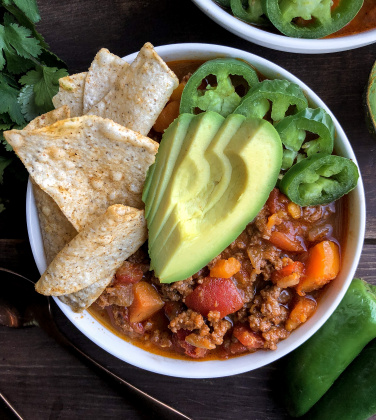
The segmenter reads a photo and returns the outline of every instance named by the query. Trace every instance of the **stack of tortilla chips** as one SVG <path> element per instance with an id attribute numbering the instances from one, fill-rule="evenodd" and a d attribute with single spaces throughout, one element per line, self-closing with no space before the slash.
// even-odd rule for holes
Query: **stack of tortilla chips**
<path id="1" fill-rule="evenodd" d="M 142 48 L 133 63 L 129 64 L 104 48 L 99 51 L 87 72 L 72 75 L 61 79 L 59 93 L 52 99 L 56 109 L 34 120 L 22 130 L 12 130 L 4 133 L 5 137 L 28 170 L 31 178 L 39 217 L 48 268 L 36 284 L 36 290 L 42 294 L 57 296 L 75 311 L 83 311 L 95 301 L 112 280 L 116 270 L 147 240 L 147 231 L 141 196 L 147 170 L 154 161 L 159 145 L 146 136 L 178 84 L 178 79 L 154 50 L 151 44 L 147 42 Z"/>

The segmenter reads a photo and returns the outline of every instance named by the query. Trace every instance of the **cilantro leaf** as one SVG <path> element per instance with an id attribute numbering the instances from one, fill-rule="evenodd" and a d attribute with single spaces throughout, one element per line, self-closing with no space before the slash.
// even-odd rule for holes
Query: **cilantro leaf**
<path id="1" fill-rule="evenodd" d="M 4 75 L 0 74 L 0 95 L 1 99 L 0 104 L 0 114 L 4 113 L 8 113 L 10 117 L 16 124 L 21 125 L 25 123 L 25 121 L 21 111 L 21 107 L 17 100 L 18 96 L 18 88 L 13 86 L 9 82 L 9 78 L 4 77 Z"/>
<path id="2" fill-rule="evenodd" d="M 42 35 L 36 30 L 35 25 L 32 20 L 31 20 L 17 7 L 9 2 L 9 4 L 5 4 L 3 0 L 3 7 L 15 17 L 19 24 L 27 28 L 31 31 L 33 36 L 39 41 L 41 46 L 44 48 L 48 49 L 49 47 L 47 43 L 45 41 Z"/>
<path id="3" fill-rule="evenodd" d="M 40 16 L 36 1 L 34 0 L 2 0 L 3 5 L 6 6 L 10 6 L 14 4 L 33 22 L 35 23 L 39 21 L 40 20 Z"/>
<path id="4" fill-rule="evenodd" d="M 23 85 L 33 85 L 35 96 L 35 105 L 45 112 L 53 109 L 52 98 L 58 92 L 59 86 L 59 79 L 68 75 L 67 71 L 64 69 L 59 69 L 55 67 L 37 66 L 35 70 L 31 70 L 23 76 L 21 77 L 19 82 Z"/>
<path id="5" fill-rule="evenodd" d="M 11 23 L 10 15 L 6 14 L 4 16 L 4 25 L 0 25 L 0 70 L 4 69 L 5 63 L 4 52 L 8 60 L 10 57 L 16 59 L 18 55 L 27 59 L 36 58 L 41 52 L 41 48 L 38 40 L 33 37 L 30 30 L 15 23 Z M 10 71 L 10 70 L 7 66 L 7 70 Z"/>
<path id="6" fill-rule="evenodd" d="M 25 85 L 21 90 L 18 97 L 18 101 L 21 106 L 21 111 L 27 121 L 30 121 L 40 115 L 45 111 L 36 105 L 35 100 L 35 94 L 33 85 Z"/>

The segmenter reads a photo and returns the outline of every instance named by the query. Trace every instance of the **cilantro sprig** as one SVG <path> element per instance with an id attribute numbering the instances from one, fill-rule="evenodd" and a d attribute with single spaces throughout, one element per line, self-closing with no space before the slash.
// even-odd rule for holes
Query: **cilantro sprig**
<path id="1" fill-rule="evenodd" d="M 39 11 L 35 0 L 0 0 L 0 139 L 0 214 L 5 208 L 5 204 L 10 200 L 7 196 L 7 190 L 16 188 L 21 179 L 26 179 L 26 172 L 20 173 L 20 166 L 11 147 L 4 138 L 3 132 L 12 128 L 21 129 L 30 121 L 40 115 L 53 109 L 52 98 L 58 91 L 60 78 L 67 75 L 66 64 L 50 51 L 48 46 L 41 34 L 37 32 L 35 25 L 40 19 Z"/>

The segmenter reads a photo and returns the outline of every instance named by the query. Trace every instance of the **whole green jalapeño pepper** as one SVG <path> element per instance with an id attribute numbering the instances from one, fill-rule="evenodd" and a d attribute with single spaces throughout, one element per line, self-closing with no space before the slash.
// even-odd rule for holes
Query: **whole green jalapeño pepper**
<path id="1" fill-rule="evenodd" d="M 337 419 L 346 420 L 366 420 L 376 414 L 376 340 L 373 340 L 350 365 L 342 374 L 328 391 L 306 415 L 304 420 L 333 420 Z"/>
<path id="2" fill-rule="evenodd" d="M 285 170 L 291 167 L 301 147 L 308 157 L 318 153 L 331 154 L 333 150 L 334 137 L 335 131 L 333 122 L 329 114 L 322 108 L 311 109 L 307 108 L 294 115 L 282 119 L 275 127 L 279 134 L 282 142 L 285 148 L 283 158 L 282 169 Z M 308 132 L 316 136 L 316 138 L 306 141 Z"/>
<path id="3" fill-rule="evenodd" d="M 264 13 L 261 4 L 261 0 L 230 0 L 231 9 L 234 16 L 248 23 L 259 25 L 267 25 L 267 20 L 263 16 Z"/>
<path id="4" fill-rule="evenodd" d="M 291 416 L 300 416 L 307 412 L 326 392 L 339 376 L 368 343 L 376 337 L 376 286 L 370 285 L 359 279 L 354 279 L 339 306 L 325 324 L 307 341 L 287 357 L 284 375 L 286 379 L 285 390 L 285 403 Z M 331 416 L 333 420 L 356 419 L 352 417 Z M 348 397 L 342 394 L 342 398 Z"/>
<path id="5" fill-rule="evenodd" d="M 271 107 L 271 118 L 273 122 L 277 122 L 285 117 L 286 113 L 290 107 L 295 107 L 295 113 L 308 107 L 308 102 L 303 92 L 299 86 L 286 80 L 274 79 L 276 80 L 265 80 L 253 87 L 242 100 L 239 106 L 235 109 L 234 113 L 241 114 L 247 117 L 263 118 L 267 113 Z"/>
<path id="6" fill-rule="evenodd" d="M 259 80 L 256 71 L 250 66 L 244 62 L 233 58 L 221 58 L 204 62 L 189 79 L 183 91 L 180 106 L 180 114 L 185 113 L 195 114 L 197 109 L 203 111 L 213 111 L 218 113 L 225 117 L 232 113 L 239 104 L 242 98 L 235 88 L 241 85 L 243 86 L 243 94 L 245 95 L 251 87 L 259 83 Z M 215 76 L 217 82 L 212 86 L 208 83 L 205 88 L 201 88 L 203 82 L 207 82 L 209 76 Z"/>
<path id="7" fill-rule="evenodd" d="M 332 0 L 308 0 L 304 1 L 298 0 L 261 0 L 264 12 L 275 27 L 283 34 L 290 37 L 312 39 L 325 37 L 339 30 L 347 24 L 354 18 L 361 8 L 363 4 L 363 0 L 339 0 L 339 5 L 332 7 Z"/>
<path id="8" fill-rule="evenodd" d="M 301 206 L 306 206 L 327 204 L 338 199 L 352 190 L 356 186 L 359 175 L 358 169 L 354 162 L 346 158 L 334 155 L 327 155 L 322 153 L 318 153 L 297 163 L 289 169 L 283 177 L 279 185 L 281 191 L 293 202 Z"/>

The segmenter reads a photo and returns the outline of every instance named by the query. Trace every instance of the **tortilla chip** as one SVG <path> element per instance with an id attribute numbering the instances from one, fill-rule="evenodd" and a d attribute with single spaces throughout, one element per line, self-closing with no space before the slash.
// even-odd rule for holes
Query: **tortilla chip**
<path id="1" fill-rule="evenodd" d="M 60 296 L 76 292 L 94 284 L 99 281 L 109 284 L 117 270 L 127 258 L 135 252 L 145 241 L 147 237 L 147 231 L 144 211 L 121 205 L 114 205 L 109 207 L 105 213 L 100 216 L 90 224 L 66 245 L 55 258 L 35 286 L 37 292 L 46 295 Z"/>
<path id="2" fill-rule="evenodd" d="M 32 120 L 23 130 L 33 130 L 45 127 L 54 123 L 60 120 L 70 118 L 70 108 L 66 105 L 65 105 L 46 113 L 39 116 Z"/>
<path id="3" fill-rule="evenodd" d="M 86 309 L 99 298 L 99 297 L 110 283 L 112 279 L 105 278 L 100 280 L 99 280 L 93 284 L 74 293 L 63 295 L 58 297 L 62 302 L 71 307 L 74 312 L 81 312 Z"/>
<path id="4" fill-rule="evenodd" d="M 77 231 L 81 231 L 84 226 L 103 213 L 112 204 L 122 204 L 137 208 L 144 208 L 141 196 L 147 170 L 154 161 L 158 146 L 156 142 L 109 120 L 94 116 L 83 116 L 83 117 L 64 120 L 44 128 L 32 131 L 24 130 L 12 130 L 3 133 L 5 137 L 22 161 L 37 184 L 51 196 Z"/>
<path id="5" fill-rule="evenodd" d="M 147 135 L 172 94 L 173 90 L 177 87 L 179 82 L 176 76 L 154 50 L 150 43 L 146 43 L 140 51 L 133 63 L 126 69 L 122 71 L 117 80 L 113 89 L 87 113 L 111 119 L 118 123 L 144 135 Z"/>
<path id="6" fill-rule="evenodd" d="M 47 265 L 49 265 L 54 258 L 70 240 L 76 236 L 77 232 L 75 229 L 61 211 L 55 201 L 36 184 L 33 181 L 33 191 L 38 212 L 39 219 Z"/>
<path id="7" fill-rule="evenodd" d="M 83 104 L 84 86 L 87 72 L 80 73 L 64 77 L 59 79 L 59 92 L 51 99 L 56 109 L 57 108 L 66 105 L 70 108 L 71 117 L 83 116 Z"/>
<path id="8" fill-rule="evenodd" d="M 109 49 L 102 48 L 96 55 L 90 67 L 86 77 L 84 89 L 83 104 L 83 114 L 85 114 L 95 105 L 112 89 L 119 74 L 125 69 L 129 67 L 129 64 L 119 57 L 109 52 Z"/>
<path id="9" fill-rule="evenodd" d="M 61 211 L 52 198 L 46 193 L 31 179 L 33 187 L 33 191 L 39 219 L 47 265 L 51 264 L 50 263 L 57 254 L 77 233 L 77 232 Z M 63 106 L 38 117 L 31 121 L 23 130 L 33 130 L 41 128 L 63 119 L 70 118 L 70 110 L 68 106 Z"/>

